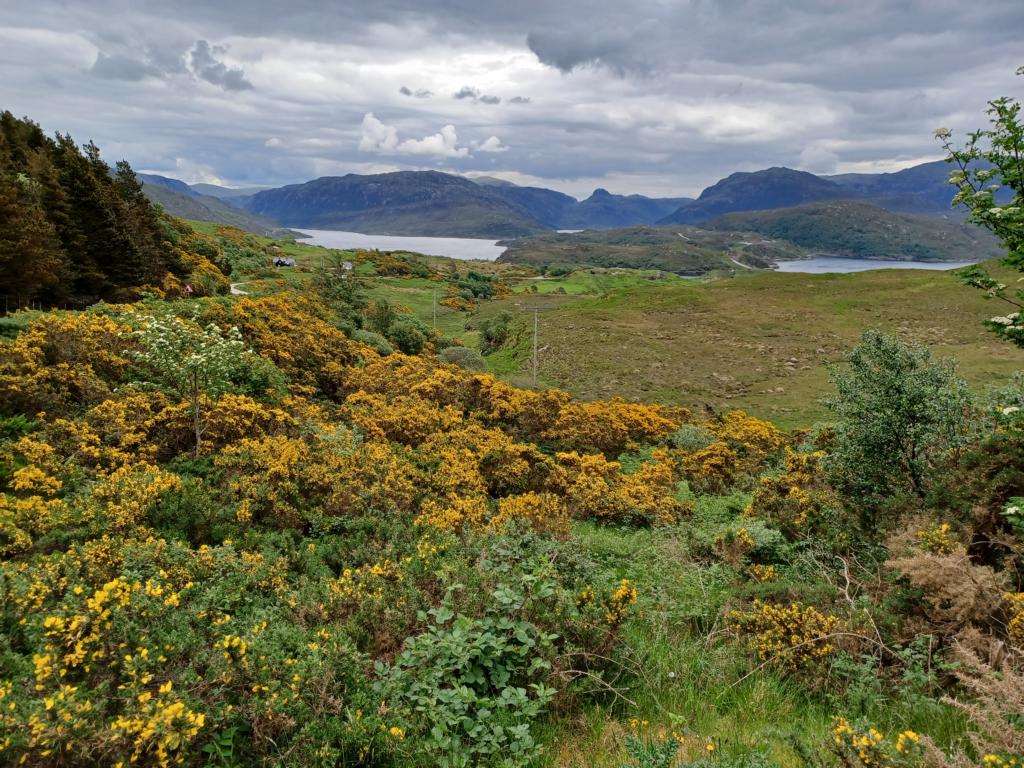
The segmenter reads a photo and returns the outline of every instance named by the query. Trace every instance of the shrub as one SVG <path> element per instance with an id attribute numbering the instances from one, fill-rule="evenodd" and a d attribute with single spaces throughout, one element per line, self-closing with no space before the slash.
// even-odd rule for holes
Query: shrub
<path id="1" fill-rule="evenodd" d="M 387 356 L 393 353 L 393 348 L 386 338 L 378 333 L 371 331 L 360 329 L 354 331 L 351 335 L 353 339 L 369 346 L 383 356 Z"/>
<path id="2" fill-rule="evenodd" d="M 395 322 L 391 325 L 387 335 L 391 342 L 402 352 L 409 355 L 419 354 L 423 349 L 427 340 L 426 335 L 414 324 L 404 318 Z"/>
<path id="3" fill-rule="evenodd" d="M 838 395 L 827 403 L 838 419 L 829 459 L 832 480 L 847 496 L 869 511 L 892 494 L 911 494 L 923 499 L 935 480 L 936 467 L 953 456 L 966 443 L 969 400 L 966 384 L 957 376 L 953 362 L 933 360 L 927 348 L 868 330 L 858 345 L 848 354 L 846 367 L 832 372 Z"/>
<path id="4" fill-rule="evenodd" d="M 423 758 L 438 766 L 526 766 L 540 751 L 532 729 L 555 693 L 545 685 L 555 637 L 522 617 L 521 611 L 529 606 L 531 593 L 554 590 L 553 584 L 533 584 L 523 593 L 506 584 L 494 591 L 491 611 L 478 619 L 453 612 L 451 590 L 440 606 L 428 612 L 431 622 L 422 634 L 408 640 L 400 656 L 390 668 L 378 663 L 377 672 L 383 679 L 378 689 L 387 692 L 396 713 L 400 713 L 421 738 L 415 743 Z"/>
<path id="5" fill-rule="evenodd" d="M 688 453 L 693 453 L 707 447 L 717 439 L 704 427 L 691 424 L 682 424 L 669 438 L 669 443 L 675 448 Z"/>
<path id="6" fill-rule="evenodd" d="M 795 602 L 788 605 L 765 603 L 755 600 L 750 610 L 729 612 L 728 619 L 731 628 L 750 638 L 755 651 L 762 661 L 771 662 L 789 670 L 798 670 L 821 662 L 836 650 L 832 635 L 842 627 L 841 618 L 823 613 L 813 606 L 804 606 Z"/>
<path id="7" fill-rule="evenodd" d="M 441 351 L 439 358 L 445 362 L 455 364 L 467 371 L 476 372 L 486 372 L 488 368 L 486 361 L 478 351 L 464 347 L 451 346 Z"/>
<path id="8" fill-rule="evenodd" d="M 491 354 L 501 348 L 509 338 L 512 315 L 507 312 L 501 312 L 491 318 L 486 319 L 480 323 L 481 353 L 485 355 Z"/>

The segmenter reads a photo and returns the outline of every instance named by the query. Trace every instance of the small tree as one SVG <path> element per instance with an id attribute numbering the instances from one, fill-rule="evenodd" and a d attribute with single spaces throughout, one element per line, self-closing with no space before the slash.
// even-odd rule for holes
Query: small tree
<path id="1" fill-rule="evenodd" d="M 352 269 L 346 269 L 347 262 L 345 258 L 347 254 L 331 251 L 325 257 L 321 268 L 314 274 L 313 283 L 317 290 L 342 322 L 350 322 L 357 327 L 361 326 L 363 310 L 367 307 L 368 303 L 364 289 Z"/>
<path id="2" fill-rule="evenodd" d="M 510 313 L 503 311 L 491 318 L 483 320 L 480 325 L 481 347 L 481 352 L 485 355 L 493 353 L 502 347 L 510 336 L 510 328 L 512 317 Z"/>
<path id="3" fill-rule="evenodd" d="M 864 510 L 871 510 L 885 498 L 909 493 L 923 498 L 929 489 L 932 471 L 937 464 L 955 455 L 967 438 L 969 397 L 966 385 L 956 374 L 955 366 L 951 361 L 933 360 L 928 348 L 873 331 L 866 331 L 858 345 L 848 354 L 845 367 L 832 371 L 837 394 L 827 405 L 838 418 L 829 463 L 833 482 Z"/>
<path id="4" fill-rule="evenodd" d="M 427 339 L 423 332 L 413 323 L 403 318 L 391 324 L 388 337 L 393 344 L 403 353 L 409 355 L 419 354 L 425 346 Z"/>
<path id="5" fill-rule="evenodd" d="M 395 322 L 397 318 L 397 313 L 393 307 L 384 299 L 377 299 L 369 307 L 367 314 L 367 323 L 370 329 L 384 336 L 388 336 L 392 326 Z"/>
<path id="6" fill-rule="evenodd" d="M 206 426 L 206 414 L 220 396 L 235 389 L 234 380 L 243 367 L 248 352 L 237 327 L 233 327 L 226 333 L 213 323 L 203 327 L 195 322 L 172 316 L 142 318 L 145 326 L 137 333 L 141 349 L 133 354 L 151 378 L 147 381 L 190 404 L 195 438 L 195 456 L 199 455 Z"/>
<path id="7" fill-rule="evenodd" d="M 952 131 L 942 127 L 935 132 L 947 154 L 946 160 L 957 168 L 950 173 L 949 180 L 958 190 L 951 204 L 966 206 L 972 221 L 990 230 L 999 238 L 1008 253 L 1003 263 L 1024 272 L 1024 124 L 1021 120 L 1021 102 L 1004 96 L 989 102 L 990 129 L 969 132 L 965 145 L 958 149 L 952 144 Z M 960 273 L 967 283 L 986 291 L 989 297 L 1001 299 L 1016 308 L 1009 315 L 992 318 L 986 324 L 999 335 L 1020 346 L 1024 346 L 1024 320 L 1020 311 L 1024 306 L 1024 291 L 1019 289 L 1008 295 L 1006 285 L 993 278 L 982 268 L 975 266 Z M 1017 75 L 1024 75 L 1024 66 L 1017 70 Z"/>

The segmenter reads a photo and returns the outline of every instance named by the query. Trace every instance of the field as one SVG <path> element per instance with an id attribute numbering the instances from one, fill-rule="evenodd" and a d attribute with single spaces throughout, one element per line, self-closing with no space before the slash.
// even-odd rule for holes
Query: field
<path id="1" fill-rule="evenodd" d="M 521 317 L 517 349 L 502 355 L 502 369 L 511 375 L 529 370 L 533 308 L 539 309 L 539 379 L 586 399 L 615 396 L 699 407 L 745 408 L 788 427 L 808 425 L 826 414 L 820 401 L 829 391 L 828 364 L 838 361 L 866 328 L 879 328 L 930 346 L 937 355 L 958 359 L 963 376 L 972 383 L 999 384 L 1024 366 L 1024 353 L 995 339 L 980 322 L 1002 310 L 974 289 L 963 286 L 948 272 L 884 270 L 845 275 L 824 275 L 769 273 L 745 274 L 703 282 L 671 280 L 577 294 L 581 277 L 544 281 L 542 294 L 514 297 L 487 305 L 481 312 L 512 311 Z"/>
<path id="2" fill-rule="evenodd" d="M 1002 310 L 978 291 L 962 285 L 950 271 L 884 270 L 842 275 L 759 272 L 692 280 L 653 270 L 587 269 L 561 277 L 541 277 L 514 265 L 422 257 L 441 272 L 457 268 L 507 276 L 514 288 L 511 296 L 481 304 L 471 315 L 440 305 L 445 284 L 427 279 L 376 277 L 365 267 L 358 268 L 369 296 L 405 306 L 428 325 L 434 323 L 441 332 L 476 347 L 480 321 L 504 311 L 513 314 L 513 342 L 487 358 L 492 371 L 522 385 L 531 385 L 533 309 L 538 310 L 539 384 L 560 387 L 583 399 L 616 397 L 714 409 L 743 408 L 789 428 L 809 425 L 827 416 L 821 400 L 830 393 L 828 365 L 839 361 L 866 328 L 879 328 L 928 345 L 936 355 L 957 359 L 963 376 L 974 385 L 996 386 L 1024 367 L 1024 353 L 990 335 L 980 322 Z M 325 253 L 323 248 L 280 241 L 281 250 L 298 261 L 299 269 L 278 269 L 276 285 L 245 284 L 241 288 L 256 293 L 304 284 Z M 214 227 L 192 222 L 199 230 Z"/>
<path id="3" fill-rule="evenodd" d="M 24 312 L 5 321 L 0 351 L 0 626 L 8 639 L 0 663 L 0 751 L 28 766 L 104 764 L 265 765 L 462 766 L 536 768 L 908 768 L 1013 765 L 1023 684 L 1017 647 L 1024 636 L 1024 532 L 1023 412 L 972 402 L 952 376 L 897 340 L 861 331 L 881 327 L 955 357 L 977 389 L 1003 384 L 1021 364 L 1021 353 L 981 327 L 996 309 L 948 273 L 886 270 L 845 276 L 754 273 L 690 280 L 653 271 L 587 268 L 555 279 L 523 267 L 371 252 L 338 252 L 212 230 L 210 268 L 229 270 L 212 283 L 189 278 L 205 295 L 145 295 L 135 303 L 99 304 L 83 312 Z M 856 343 L 837 417 L 823 411 L 830 368 Z M 496 350 L 485 360 L 450 349 L 450 338 Z M 199 391 L 179 374 L 199 359 L 206 382 Z M 987 564 L 967 551 L 981 536 L 994 545 Z M 533 381 L 534 316 L 538 318 L 540 373 Z M 295 267 L 268 267 L 278 253 L 296 258 Z M 383 301 L 423 323 L 389 317 Z M 317 272 L 343 258 L 355 271 Z M 969 695 L 979 708 L 964 710 L 949 699 Z M 1020 392 L 999 404 L 1024 406 Z M 829 415 L 833 429 L 811 429 Z M 467 312 L 440 303 L 456 297 Z"/>

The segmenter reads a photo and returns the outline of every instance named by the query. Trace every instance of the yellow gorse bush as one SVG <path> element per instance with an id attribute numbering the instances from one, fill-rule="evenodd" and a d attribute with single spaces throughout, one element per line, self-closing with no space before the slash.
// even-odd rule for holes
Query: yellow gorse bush
<path id="1" fill-rule="evenodd" d="M 18 643 L 22 671 L 0 683 L 0 745 L 4 759 L 37 767 L 90 763 L 162 766 L 205 761 L 204 748 L 243 723 L 247 747 L 258 761 L 273 762 L 286 748 L 312 761 L 308 723 L 331 723 L 339 749 L 321 742 L 322 762 L 404 758 L 416 726 L 393 715 L 368 682 L 373 661 L 391 662 L 461 569 L 472 572 L 486 595 L 498 577 L 482 569 L 493 543 L 524 540 L 560 548 L 574 518 L 655 525 L 677 522 L 688 507 L 675 498 L 681 475 L 672 452 L 659 447 L 687 416 L 681 411 L 620 401 L 577 403 L 559 390 L 530 391 L 423 356 L 382 355 L 337 331 L 328 308 L 294 293 L 273 296 L 100 308 L 89 312 L 43 315 L 11 341 L 0 341 L 0 392 L 6 408 L 34 419 L 23 435 L 0 444 L 6 474 L 0 492 L 0 619 Z M 246 351 L 219 393 L 204 403 L 201 443 L 191 402 L 171 385 L 145 378 L 138 329 L 158 320 L 168 333 L 185 326 L 239 328 Z M 568 594 L 555 615 L 529 615 L 549 635 L 575 633 L 571 643 L 607 652 L 637 601 L 637 587 L 628 581 L 583 591 L 557 561 L 545 561 L 543 576 L 565 578 Z M 642 447 L 644 451 L 628 473 L 610 454 Z"/>
<path id="2" fill-rule="evenodd" d="M 960 543 L 955 536 L 949 523 L 933 524 L 928 528 L 918 531 L 917 539 L 924 550 L 937 554 L 951 554 Z"/>
<path id="3" fill-rule="evenodd" d="M 728 614 L 728 623 L 733 630 L 748 638 L 759 658 L 764 661 L 769 661 L 790 670 L 797 670 L 825 659 L 835 651 L 834 634 L 841 631 L 843 625 L 840 617 L 824 614 L 813 606 L 805 606 L 795 602 L 786 605 L 761 602 L 755 600 L 748 611 L 734 610 Z"/>

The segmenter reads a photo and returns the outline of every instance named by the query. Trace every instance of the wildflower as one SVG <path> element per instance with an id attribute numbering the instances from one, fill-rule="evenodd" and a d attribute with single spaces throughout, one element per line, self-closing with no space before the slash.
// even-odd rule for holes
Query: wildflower
<path id="1" fill-rule="evenodd" d="M 896 745 L 896 750 L 901 753 L 905 752 L 912 748 L 913 745 L 919 744 L 920 738 L 918 734 L 911 730 L 906 730 L 899 734 Z"/>

